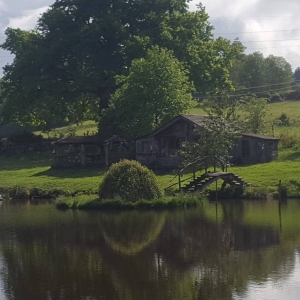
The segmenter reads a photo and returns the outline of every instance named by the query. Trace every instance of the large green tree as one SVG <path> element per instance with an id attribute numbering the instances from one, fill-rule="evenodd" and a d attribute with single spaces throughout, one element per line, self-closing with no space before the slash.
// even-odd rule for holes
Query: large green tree
<path id="1" fill-rule="evenodd" d="M 133 60 L 128 76 L 121 76 L 117 77 L 117 84 L 121 85 L 112 96 L 110 103 L 110 107 L 105 111 L 100 123 L 100 132 L 103 134 L 117 133 L 123 136 L 129 137 L 133 137 L 147 134 L 162 124 L 181 113 L 183 113 L 194 104 L 192 97 L 193 86 L 188 79 L 188 74 L 182 63 L 175 58 L 170 51 L 156 47 L 148 51 L 145 59 L 137 59 Z"/>
<path id="2" fill-rule="evenodd" d="M 208 16 L 201 4 L 195 12 L 188 11 L 187 0 L 153 0 L 149 1 L 135 0 L 118 0 L 114 1 L 102 0 L 56 0 L 49 10 L 42 15 L 35 30 L 30 31 L 8 28 L 6 31 L 7 39 L 1 46 L 15 55 L 13 63 L 4 67 L 4 96 L 6 100 L 4 110 L 5 119 L 23 123 L 44 121 L 54 116 L 58 118 L 73 117 L 75 111 L 76 118 L 92 117 L 94 112 L 99 116 L 100 110 L 108 108 L 110 96 L 117 88 L 115 75 L 127 75 L 131 60 L 146 56 L 147 50 L 156 45 L 173 51 L 176 58 L 184 63 L 197 90 L 203 93 L 231 88 L 228 70 L 234 57 L 244 49 L 240 43 L 233 43 L 221 38 L 214 40 L 212 32 L 213 28 L 208 21 Z"/>

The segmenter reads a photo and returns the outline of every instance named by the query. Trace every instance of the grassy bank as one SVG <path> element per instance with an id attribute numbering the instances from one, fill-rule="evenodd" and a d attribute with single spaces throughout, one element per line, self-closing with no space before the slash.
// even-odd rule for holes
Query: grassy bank
<path id="1" fill-rule="evenodd" d="M 107 169 L 89 168 L 65 169 L 56 169 L 51 168 L 53 161 L 53 153 L 45 153 L 43 154 L 31 154 L 7 157 L 0 155 L 0 194 L 8 194 L 13 198 L 38 197 L 44 198 L 55 197 L 59 195 L 71 196 L 77 194 L 97 194 L 99 186 Z M 160 185 L 164 187 L 169 184 L 170 180 L 174 176 L 171 174 L 157 175 Z"/>
<path id="2" fill-rule="evenodd" d="M 112 209 L 154 209 L 165 209 L 180 208 L 196 207 L 202 205 L 206 203 L 207 199 L 203 194 L 199 194 L 197 195 L 180 195 L 172 197 L 166 197 L 161 199 L 157 199 L 152 201 L 142 200 L 135 202 L 127 202 L 120 199 L 108 200 L 101 200 L 94 195 L 78 195 L 74 197 L 66 196 L 62 196 L 58 197 L 55 201 L 56 207 L 62 209 L 101 209 L 105 210 Z"/>
<path id="3" fill-rule="evenodd" d="M 9 193 L 11 197 L 15 198 L 26 197 L 55 197 L 59 195 L 71 196 L 77 194 L 91 194 L 96 195 L 98 190 L 99 185 L 102 180 L 106 170 L 102 169 L 51 169 L 51 165 L 53 161 L 52 154 L 36 154 L 24 155 L 16 157 L 0 157 L 0 193 L 3 194 Z M 253 187 L 261 193 L 276 193 L 279 180 L 282 180 L 282 185 L 286 187 L 288 192 L 288 197 L 300 197 L 300 151 L 287 150 L 280 152 L 278 161 L 265 164 L 260 164 L 242 167 L 232 167 L 228 170 L 240 175 L 246 181 L 251 183 Z M 172 183 L 176 183 L 177 179 L 170 181 L 174 176 L 172 172 L 165 174 L 157 174 L 157 178 L 162 188 L 166 187 Z M 181 178 L 183 180 L 191 175 L 185 175 Z"/>

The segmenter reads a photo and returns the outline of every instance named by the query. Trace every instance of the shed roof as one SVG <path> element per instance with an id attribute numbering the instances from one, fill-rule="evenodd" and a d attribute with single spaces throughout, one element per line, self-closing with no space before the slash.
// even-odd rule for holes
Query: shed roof
<path id="1" fill-rule="evenodd" d="M 267 136 L 257 134 L 249 133 L 243 133 L 242 136 L 255 138 L 267 140 L 271 140 L 278 141 L 281 139 L 278 138 Z"/>
<path id="2" fill-rule="evenodd" d="M 108 139 L 105 139 L 99 135 L 95 135 L 91 136 L 73 136 L 65 137 L 59 140 L 54 142 L 54 144 L 59 144 L 63 145 L 70 144 L 89 144 L 98 145 L 106 143 L 113 143 L 126 142 L 126 140 L 116 135 L 115 135 Z"/>
<path id="3" fill-rule="evenodd" d="M 70 136 L 62 138 L 54 142 L 54 144 L 100 144 L 104 142 L 104 139 L 97 135 L 92 135 L 94 136 Z"/>

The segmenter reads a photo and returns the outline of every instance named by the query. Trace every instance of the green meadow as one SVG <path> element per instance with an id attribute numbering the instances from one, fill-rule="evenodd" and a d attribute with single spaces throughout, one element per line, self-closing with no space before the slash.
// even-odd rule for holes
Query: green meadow
<path id="1" fill-rule="evenodd" d="M 290 126 L 274 126 L 274 132 L 275 136 L 280 136 L 281 134 L 294 133 L 300 135 L 300 101 L 287 101 L 283 102 L 273 103 L 268 104 L 267 109 L 266 121 L 270 124 L 266 129 L 266 133 L 272 134 L 272 128 L 271 124 L 279 118 L 282 113 L 286 114 L 290 121 Z M 65 136 L 71 133 L 82 137 L 85 133 L 90 135 L 97 132 L 97 122 L 89 120 L 78 124 L 72 124 L 65 126 L 54 128 L 47 131 L 35 131 L 34 133 L 38 135 L 39 134 L 46 138 L 48 137 L 52 138 L 54 137 Z M 195 114 L 203 115 L 205 113 L 201 105 L 199 105 L 189 111 L 188 113 Z"/>
<path id="2" fill-rule="evenodd" d="M 88 169 L 59 169 L 51 168 L 53 161 L 53 157 L 52 153 L 43 153 L 6 157 L 0 156 L 0 192 L 9 194 L 15 196 L 26 196 L 30 195 L 42 197 L 47 197 L 61 195 L 84 194 L 96 194 L 106 170 L 94 168 Z M 268 106 L 268 118 L 269 120 L 279 117 L 283 111 L 291 119 L 292 126 L 275 126 L 274 131 L 276 136 L 281 136 L 283 141 L 280 147 L 278 160 L 270 163 L 239 167 L 233 166 L 228 169 L 239 175 L 253 186 L 253 189 L 258 189 L 266 193 L 276 194 L 279 180 L 281 180 L 283 186 L 287 189 L 289 197 L 300 197 L 300 149 L 299 145 L 300 133 L 300 125 L 297 125 L 298 121 L 298 114 L 300 111 L 300 102 L 293 101 L 270 104 Z M 157 173 L 157 179 L 163 189 L 173 183 L 176 183 L 176 178 L 171 182 L 175 174 L 171 172 L 165 174 Z M 79 130 L 75 133 L 79 135 L 88 130 L 90 132 L 96 129 L 96 123 L 89 121 L 78 126 L 72 125 Z M 190 113 L 203 113 L 200 108 L 196 108 Z M 56 131 L 68 130 L 67 126 L 62 128 L 57 128 Z M 183 176 L 183 180 L 191 175 L 188 174 Z"/>
<path id="3" fill-rule="evenodd" d="M 93 168 L 89 169 L 54 169 L 50 167 L 53 161 L 52 154 L 48 154 L 24 155 L 16 157 L 0 157 L 0 191 L 3 193 L 8 192 L 14 196 L 24 196 L 33 195 L 41 197 L 49 197 L 59 195 L 86 194 L 96 194 L 106 170 Z M 279 160 L 270 163 L 241 167 L 230 167 L 229 170 L 239 175 L 253 186 L 253 188 L 258 189 L 264 193 L 277 193 L 279 179 L 287 189 L 289 197 L 300 197 L 300 152 L 285 151 L 279 155 Z M 162 188 L 164 188 L 177 181 L 173 172 L 165 174 L 157 174 L 157 178 Z M 182 177 L 182 180 L 188 178 L 191 174 L 187 174 Z"/>

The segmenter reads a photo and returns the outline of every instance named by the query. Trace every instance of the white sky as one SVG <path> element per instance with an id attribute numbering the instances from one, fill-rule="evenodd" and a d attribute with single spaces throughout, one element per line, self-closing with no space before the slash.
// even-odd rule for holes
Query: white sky
<path id="1" fill-rule="evenodd" d="M 260 51 L 266 56 L 272 54 L 278 56 L 282 56 L 291 64 L 294 69 L 300 65 L 300 0 L 249 0 L 245 1 L 241 0 L 201 0 L 210 18 L 211 23 L 215 28 L 215 36 L 222 36 L 231 40 L 238 37 L 247 48 L 246 52 L 251 53 L 255 51 Z M 55 0 L 0 0 L 0 43 L 5 40 L 4 30 L 9 26 L 14 28 L 29 29 L 34 28 L 39 15 L 45 11 Z M 12 56 L 7 52 L 0 50 L 0 68 L 13 60 Z M 196 8 L 197 1 L 193 0 L 189 5 L 192 10 Z"/>

